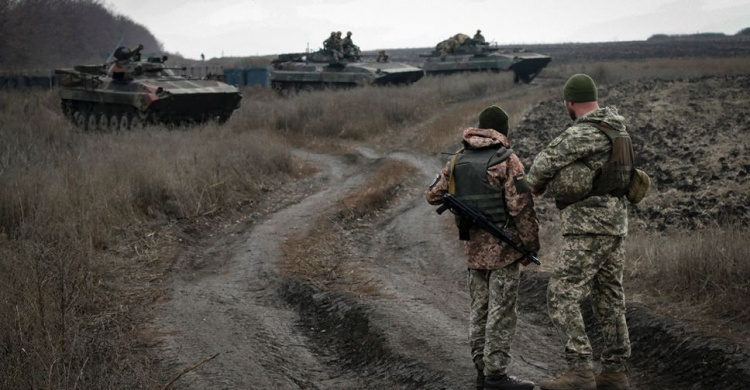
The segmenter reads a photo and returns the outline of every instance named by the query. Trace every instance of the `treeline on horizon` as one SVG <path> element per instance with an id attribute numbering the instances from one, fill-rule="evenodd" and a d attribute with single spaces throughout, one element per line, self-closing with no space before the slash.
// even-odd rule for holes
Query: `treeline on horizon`
<path id="1" fill-rule="evenodd" d="M 162 45 L 147 28 L 125 16 L 116 14 L 98 0 L 0 0 L 0 70 L 35 69 L 49 69 L 57 67 L 68 67 L 76 64 L 103 63 L 121 39 L 121 45 L 131 47 L 141 43 L 146 47 L 145 52 L 161 52 Z"/>
<path id="2" fill-rule="evenodd" d="M 716 32 L 710 32 L 690 34 L 655 34 L 651 36 L 647 39 L 648 41 L 661 40 L 671 39 L 688 38 L 703 38 L 707 39 L 716 38 L 722 38 L 735 36 L 740 37 L 750 37 L 750 26 L 741 30 L 733 35 L 729 35 L 724 33 Z"/>

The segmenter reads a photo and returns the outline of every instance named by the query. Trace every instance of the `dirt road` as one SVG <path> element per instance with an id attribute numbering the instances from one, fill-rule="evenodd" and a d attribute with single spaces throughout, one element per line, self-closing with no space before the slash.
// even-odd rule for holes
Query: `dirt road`
<path id="1" fill-rule="evenodd" d="M 423 201 L 422 190 L 443 163 L 439 159 L 396 150 L 378 151 L 359 147 L 356 158 L 338 157 L 299 151 L 299 156 L 313 162 L 320 172 L 308 181 L 296 184 L 299 196 L 257 222 L 240 224 L 209 240 L 178 262 L 168 301 L 159 307 L 153 326 L 165 335 L 160 353 L 164 362 L 175 374 L 218 352 L 219 356 L 182 376 L 173 386 L 178 389 L 474 389 L 474 373 L 467 340 L 469 303 L 463 254 L 453 230 Z M 379 289 L 377 294 L 361 295 L 322 290 L 300 280 L 285 277 L 279 272 L 280 248 L 286 238 L 309 231 L 318 216 L 333 207 L 348 191 L 362 184 L 383 157 L 399 158 L 416 167 L 423 181 L 407 189 L 385 212 L 354 227 L 345 241 Z M 633 345 L 632 369 L 629 375 L 633 389 L 743 389 L 750 381 L 750 355 L 739 347 L 692 333 L 678 323 L 651 315 L 646 309 L 632 304 L 627 311 Z M 562 345 L 547 316 L 545 292 L 548 275 L 531 266 L 523 272 L 518 324 L 510 373 L 538 382 L 563 368 Z M 586 314 L 592 335 L 598 334 L 590 309 Z M 593 337 L 595 355 L 600 349 L 601 339 Z"/>

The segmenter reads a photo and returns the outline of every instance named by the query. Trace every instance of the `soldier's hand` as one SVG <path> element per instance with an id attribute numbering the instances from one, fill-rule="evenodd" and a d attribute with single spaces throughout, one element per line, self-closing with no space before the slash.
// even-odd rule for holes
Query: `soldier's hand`
<path id="1" fill-rule="evenodd" d="M 532 194 L 536 196 L 540 196 L 540 195 L 544 194 L 546 188 L 540 188 L 532 187 L 530 186 Z"/>
<path id="2" fill-rule="evenodd" d="M 527 257 L 523 257 L 520 262 L 523 266 L 527 266 L 530 264 L 532 264 L 532 261 Z M 535 253 L 530 253 L 530 254 L 535 257 L 538 255 Z"/>

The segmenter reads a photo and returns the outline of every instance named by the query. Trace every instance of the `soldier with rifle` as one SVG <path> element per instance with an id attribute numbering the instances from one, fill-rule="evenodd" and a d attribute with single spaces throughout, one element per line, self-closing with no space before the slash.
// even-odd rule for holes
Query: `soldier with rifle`
<path id="1" fill-rule="evenodd" d="M 517 320 L 517 301 L 521 264 L 526 265 L 533 261 L 539 262 L 534 255 L 539 250 L 538 223 L 531 194 L 517 192 L 512 178 L 525 170 L 521 161 L 511 149 L 508 137 L 508 116 L 499 106 L 490 106 L 480 113 L 478 126 L 465 129 L 462 134 L 463 148 L 453 155 L 426 192 L 426 199 L 432 205 L 443 205 L 438 212 L 450 208 L 455 214 L 461 240 L 465 240 L 468 272 L 468 285 L 471 298 L 470 323 L 470 342 L 472 358 L 477 370 L 477 389 L 532 390 L 534 383 L 510 376 L 507 372 L 511 357 L 510 352 Z"/>

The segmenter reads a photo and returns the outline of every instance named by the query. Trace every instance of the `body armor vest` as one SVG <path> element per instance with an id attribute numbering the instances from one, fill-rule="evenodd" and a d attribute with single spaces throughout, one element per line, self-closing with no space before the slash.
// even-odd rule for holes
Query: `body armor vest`
<path id="1" fill-rule="evenodd" d="M 455 154 L 451 161 L 451 168 L 449 182 L 449 192 L 454 195 L 457 199 L 478 210 L 494 223 L 507 226 L 509 219 L 505 205 L 504 188 L 490 185 L 487 172 L 489 168 L 506 160 L 513 152 L 501 146 L 478 149 L 468 149 L 462 150 Z M 459 228 L 459 238 L 463 240 L 469 240 L 468 231 L 471 227 L 470 222 L 457 218 L 457 224 Z"/>

